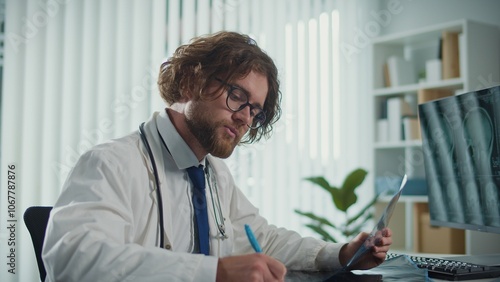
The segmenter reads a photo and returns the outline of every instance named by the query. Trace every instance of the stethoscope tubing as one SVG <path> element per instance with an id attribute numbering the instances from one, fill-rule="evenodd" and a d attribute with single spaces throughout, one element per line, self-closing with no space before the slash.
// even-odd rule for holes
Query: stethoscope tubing
<path id="1" fill-rule="evenodd" d="M 154 179 L 155 177 L 155 188 L 157 196 L 159 217 L 159 224 L 161 233 L 160 240 L 160 247 L 164 248 L 165 234 L 164 229 L 163 210 L 163 206 L 162 195 L 160 189 L 159 179 L 158 172 L 155 160 L 144 130 L 144 121 L 139 127 L 139 133 L 142 141 L 145 146 L 152 164 Z M 225 231 L 224 222 L 225 220 L 221 209 L 219 196 L 216 190 L 217 196 L 219 217 L 222 219 L 220 225 L 216 216 L 217 226 L 219 231 L 222 239 L 227 239 L 228 237 Z M 211 185 L 211 181 L 208 181 L 210 189 L 212 204 L 214 207 L 214 214 L 218 212 L 215 211 L 215 205 L 212 192 L 213 189 Z M 206 172 L 208 174 L 208 166 Z M 210 178 L 209 174 L 208 177 Z"/>
<path id="2" fill-rule="evenodd" d="M 165 235 L 164 229 L 163 210 L 162 195 L 160 189 L 159 179 L 158 172 L 155 160 L 150 146 L 144 131 L 144 121 L 139 127 L 139 133 L 142 140 L 145 146 L 151 161 L 152 166 L 153 170 L 153 174 L 155 179 L 155 188 L 157 196 L 158 205 L 159 219 L 160 230 L 161 234 L 160 237 L 160 248 L 164 248 L 164 233 Z"/>

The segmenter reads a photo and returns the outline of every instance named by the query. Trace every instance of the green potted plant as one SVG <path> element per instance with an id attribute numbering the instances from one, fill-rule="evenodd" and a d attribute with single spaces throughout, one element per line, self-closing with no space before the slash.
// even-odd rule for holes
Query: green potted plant
<path id="1" fill-rule="evenodd" d="M 355 214 L 351 215 L 349 209 L 357 202 L 358 198 L 355 191 L 363 182 L 367 174 L 365 170 L 358 168 L 353 171 L 346 177 L 342 186 L 338 187 L 332 186 L 323 176 L 304 178 L 308 181 L 323 189 L 329 193 L 337 210 L 343 213 L 343 221 L 339 224 L 335 224 L 327 218 L 317 215 L 311 212 L 306 212 L 296 209 L 295 212 L 300 215 L 308 218 L 312 221 L 305 225 L 321 236 L 323 240 L 333 242 L 340 242 L 351 238 L 355 235 L 364 230 L 366 223 L 373 218 L 373 209 L 371 209 L 378 199 L 378 194 Z M 336 213 L 332 216 L 338 216 Z"/>

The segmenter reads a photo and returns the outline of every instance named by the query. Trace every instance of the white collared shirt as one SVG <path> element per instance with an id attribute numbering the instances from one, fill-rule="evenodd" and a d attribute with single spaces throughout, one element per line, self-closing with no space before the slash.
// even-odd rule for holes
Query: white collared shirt
<path id="1" fill-rule="evenodd" d="M 193 187 L 186 171 L 186 168 L 201 165 L 205 166 L 205 157 L 200 163 L 187 144 L 178 133 L 165 110 L 161 112 L 156 118 L 157 128 L 162 140 L 161 144 L 163 157 L 165 165 L 166 182 L 165 186 L 168 188 L 168 192 L 162 191 L 162 193 L 170 195 L 162 200 L 170 202 L 164 206 L 171 207 L 171 211 L 163 211 L 167 213 L 177 214 L 176 220 L 172 222 L 172 230 L 175 230 L 170 239 L 173 251 L 180 252 L 194 253 L 199 251 L 197 244 L 197 236 L 194 217 L 194 208 L 192 200 L 193 192 Z M 208 189 L 206 189 L 207 204 L 210 199 Z M 206 187 L 209 187 L 207 182 Z"/>

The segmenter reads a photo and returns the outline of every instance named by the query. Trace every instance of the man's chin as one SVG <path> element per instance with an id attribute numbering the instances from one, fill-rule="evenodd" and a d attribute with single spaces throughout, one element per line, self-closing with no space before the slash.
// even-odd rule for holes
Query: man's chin
<path id="1" fill-rule="evenodd" d="M 234 146 L 232 149 L 226 148 L 228 149 L 221 149 L 212 151 L 211 154 L 212 155 L 219 158 L 225 159 L 231 156 L 234 150 Z"/>
<path id="2" fill-rule="evenodd" d="M 233 152 L 237 144 L 232 144 L 234 143 L 227 139 L 223 140 L 217 144 L 213 144 L 216 145 L 212 147 L 212 150 L 210 150 L 210 154 L 216 157 L 224 159 L 228 158 Z"/>
<path id="3" fill-rule="evenodd" d="M 224 155 L 213 155 L 212 153 L 212 156 L 222 159 L 226 159 L 232 154 Z"/>
<path id="4" fill-rule="evenodd" d="M 239 143 L 240 139 L 239 136 L 233 136 L 225 132 L 216 132 L 218 134 L 213 143 L 205 144 L 208 145 L 207 151 L 213 156 L 220 158 L 225 159 L 231 156 L 235 148 Z"/>

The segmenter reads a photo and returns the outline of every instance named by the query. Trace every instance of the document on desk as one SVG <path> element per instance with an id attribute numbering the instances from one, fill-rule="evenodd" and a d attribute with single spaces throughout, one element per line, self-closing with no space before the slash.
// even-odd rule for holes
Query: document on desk
<path id="1" fill-rule="evenodd" d="M 351 265 L 355 264 L 360 258 L 374 246 L 377 239 L 382 237 L 381 230 L 388 226 L 389 222 L 394 210 L 395 206 L 399 199 L 407 180 L 407 175 L 405 174 L 403 178 L 399 189 L 391 199 L 386 207 L 377 224 L 372 231 L 369 236 L 345 266 L 343 269 L 344 270 L 348 269 Z"/>

